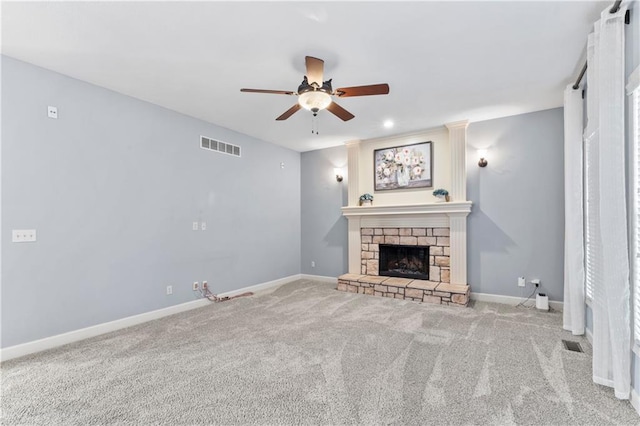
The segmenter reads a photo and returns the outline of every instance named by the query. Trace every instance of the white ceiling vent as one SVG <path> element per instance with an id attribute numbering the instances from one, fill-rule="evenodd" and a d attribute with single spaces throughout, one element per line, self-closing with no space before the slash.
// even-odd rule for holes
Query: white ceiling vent
<path id="1" fill-rule="evenodd" d="M 200 143 L 201 148 L 238 157 L 241 157 L 241 148 L 235 145 L 219 141 L 203 136 L 201 136 Z"/>

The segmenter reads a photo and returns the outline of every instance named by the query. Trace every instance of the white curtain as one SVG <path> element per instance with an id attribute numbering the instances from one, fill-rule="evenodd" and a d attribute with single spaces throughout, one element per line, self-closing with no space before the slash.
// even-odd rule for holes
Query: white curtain
<path id="1" fill-rule="evenodd" d="M 563 327 L 575 335 L 582 335 L 585 331 L 585 286 L 583 220 L 583 154 L 582 146 L 583 140 L 583 102 L 581 90 L 574 90 L 571 84 L 566 87 L 564 95 L 564 153 L 565 175 L 565 236 L 564 269 L 564 294 Z"/>
<path id="2" fill-rule="evenodd" d="M 625 190 L 624 75 L 624 17 L 626 8 L 622 7 L 616 14 L 610 14 L 608 10 L 603 11 L 600 21 L 596 22 L 594 33 L 590 36 L 588 52 L 587 100 L 588 124 L 585 132 L 587 204 L 587 282 L 591 285 L 593 293 L 593 382 L 614 388 L 616 397 L 622 399 L 628 399 L 630 395 L 631 357 L 630 338 L 630 299 Z"/>

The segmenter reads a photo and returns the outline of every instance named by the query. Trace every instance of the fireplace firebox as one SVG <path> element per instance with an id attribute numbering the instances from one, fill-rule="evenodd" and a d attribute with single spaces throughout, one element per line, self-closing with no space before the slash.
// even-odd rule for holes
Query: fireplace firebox
<path id="1" fill-rule="evenodd" d="M 415 246 L 401 245 L 379 244 L 379 275 L 385 276 L 429 280 L 429 246 Z"/>

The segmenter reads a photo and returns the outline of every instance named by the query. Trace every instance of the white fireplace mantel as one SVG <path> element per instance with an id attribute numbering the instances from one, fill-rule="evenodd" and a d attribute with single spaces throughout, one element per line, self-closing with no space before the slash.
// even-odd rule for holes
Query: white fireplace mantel
<path id="1" fill-rule="evenodd" d="M 368 206 L 350 206 L 342 207 L 343 215 L 347 217 L 356 216 L 384 216 L 407 215 L 439 215 L 464 214 L 464 216 L 470 213 L 472 201 L 464 201 L 462 202 L 446 202 L 402 205 Z"/>
<path id="2" fill-rule="evenodd" d="M 361 155 L 361 141 L 351 141 L 346 143 L 348 160 L 348 206 L 342 208 L 342 213 L 348 220 L 349 264 L 349 273 L 361 274 L 361 228 L 395 228 L 416 227 L 435 228 L 444 227 L 449 228 L 450 246 L 451 284 L 467 284 L 467 216 L 471 211 L 472 201 L 458 201 L 438 203 L 405 204 L 401 203 L 367 206 L 357 206 L 360 192 L 371 191 L 368 187 L 360 188 L 360 161 L 371 161 L 370 155 Z M 445 124 L 448 130 L 451 193 L 453 200 L 466 200 L 466 162 L 465 158 L 468 120 Z"/>
<path id="3" fill-rule="evenodd" d="M 468 201 L 458 202 L 435 203 L 403 205 L 369 206 L 354 206 L 342 207 L 343 215 L 348 219 L 349 259 L 349 273 L 360 274 L 361 256 L 361 228 L 385 228 L 422 227 L 429 228 L 445 227 L 450 229 L 451 263 L 451 282 L 455 284 L 467 284 L 466 259 L 466 217 L 471 212 L 472 202 Z"/>

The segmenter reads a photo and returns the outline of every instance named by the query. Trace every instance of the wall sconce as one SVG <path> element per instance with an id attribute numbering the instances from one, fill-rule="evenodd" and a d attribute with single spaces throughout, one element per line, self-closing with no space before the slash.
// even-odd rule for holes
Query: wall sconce
<path id="1" fill-rule="evenodd" d="M 478 164 L 479 167 L 486 167 L 488 163 L 486 159 L 487 154 L 487 150 L 485 149 L 481 149 L 483 150 L 478 150 L 478 154 L 480 158 Z"/>
<path id="2" fill-rule="evenodd" d="M 342 182 L 343 180 L 343 174 L 342 169 L 338 168 L 334 168 L 334 172 L 336 177 L 337 182 Z"/>

